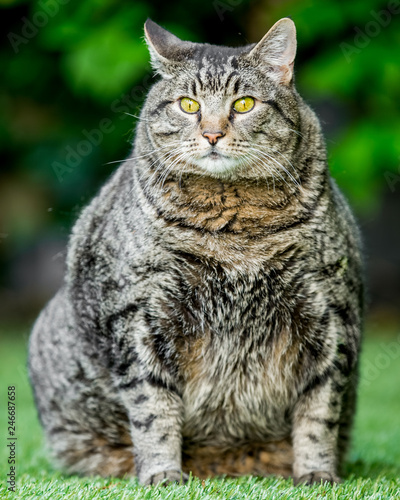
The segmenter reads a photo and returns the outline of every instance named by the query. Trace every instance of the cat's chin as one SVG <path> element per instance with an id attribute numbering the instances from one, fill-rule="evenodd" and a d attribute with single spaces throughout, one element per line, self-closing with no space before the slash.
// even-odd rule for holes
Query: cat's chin
<path id="1" fill-rule="evenodd" d="M 216 156 L 212 155 L 208 155 L 197 159 L 193 162 L 204 171 L 217 176 L 225 176 L 230 174 L 237 170 L 239 166 L 239 162 L 236 158 L 232 158 L 225 156 L 220 155 Z"/>

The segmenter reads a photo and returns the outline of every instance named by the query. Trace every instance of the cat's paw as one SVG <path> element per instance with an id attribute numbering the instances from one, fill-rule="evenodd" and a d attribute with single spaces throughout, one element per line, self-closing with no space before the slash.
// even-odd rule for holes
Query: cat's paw
<path id="1" fill-rule="evenodd" d="M 318 484 L 326 482 L 332 484 L 341 482 L 341 478 L 338 476 L 329 472 L 321 471 L 316 471 L 303 475 L 299 477 L 295 477 L 293 480 L 295 486 L 302 485 L 309 485 Z"/>
<path id="2" fill-rule="evenodd" d="M 185 473 L 179 470 L 170 470 L 151 475 L 147 480 L 145 480 L 143 484 L 146 486 L 159 485 L 165 486 L 173 482 L 177 482 L 181 484 L 186 484 L 189 478 L 188 474 Z"/>

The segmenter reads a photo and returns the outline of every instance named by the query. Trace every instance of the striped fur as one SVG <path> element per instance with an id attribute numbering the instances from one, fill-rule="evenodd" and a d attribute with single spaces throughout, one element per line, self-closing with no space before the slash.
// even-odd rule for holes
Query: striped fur
<path id="1" fill-rule="evenodd" d="M 70 472 L 108 476 L 137 475 L 141 484 L 186 480 L 189 470 L 200 476 L 249 474 L 293 476 L 295 483 L 336 482 L 348 444 L 354 410 L 363 303 L 362 265 L 359 232 L 346 202 L 328 172 L 325 147 L 318 119 L 297 93 L 293 84 L 294 26 L 290 20 L 280 20 L 259 44 L 235 49 L 183 42 L 150 21 L 146 22 L 146 34 L 154 68 L 162 76 L 149 91 L 137 129 L 133 151 L 80 216 L 70 236 L 65 284 L 40 315 L 31 334 L 29 365 L 36 403 L 48 442 L 61 466 Z M 234 100 L 251 95 L 256 103 L 252 111 L 239 115 L 232 110 Z M 190 116 L 179 108 L 179 99 L 186 96 L 200 102 L 200 112 Z M 222 135 L 213 146 L 202 133 L 216 130 Z"/>

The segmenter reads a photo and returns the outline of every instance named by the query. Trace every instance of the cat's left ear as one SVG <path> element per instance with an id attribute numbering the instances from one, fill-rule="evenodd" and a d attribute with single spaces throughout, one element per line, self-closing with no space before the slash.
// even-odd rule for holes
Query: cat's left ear
<path id="1" fill-rule="evenodd" d="M 276 23 L 253 49 L 248 53 L 248 57 L 252 58 L 254 62 L 265 66 L 270 76 L 279 83 L 286 85 L 291 83 L 293 76 L 294 59 L 295 59 L 297 45 L 296 38 L 296 30 L 294 22 L 288 18 L 283 18 Z"/>
<path id="2" fill-rule="evenodd" d="M 183 64 L 193 54 L 193 45 L 191 42 L 183 41 L 148 18 L 144 27 L 146 40 L 149 50 L 151 59 L 151 63 L 156 72 L 165 78 L 171 78 L 181 70 Z"/>

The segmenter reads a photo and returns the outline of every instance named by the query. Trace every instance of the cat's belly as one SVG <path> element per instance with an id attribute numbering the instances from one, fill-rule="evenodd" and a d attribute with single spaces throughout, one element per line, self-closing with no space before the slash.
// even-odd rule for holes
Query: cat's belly
<path id="1" fill-rule="evenodd" d="M 228 349 L 217 354 L 209 355 L 203 353 L 191 364 L 183 395 L 184 410 L 183 437 L 200 444 L 217 444 L 230 446 L 249 441 L 265 442 L 282 439 L 290 435 L 291 427 L 290 416 L 296 397 L 295 385 L 290 360 L 285 361 L 274 352 L 265 357 L 257 353 L 230 353 Z"/>

